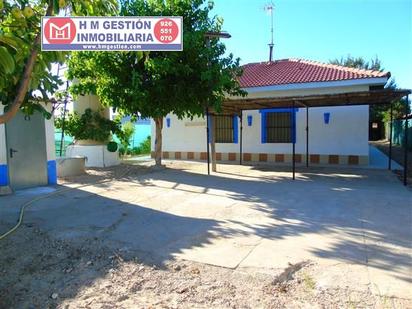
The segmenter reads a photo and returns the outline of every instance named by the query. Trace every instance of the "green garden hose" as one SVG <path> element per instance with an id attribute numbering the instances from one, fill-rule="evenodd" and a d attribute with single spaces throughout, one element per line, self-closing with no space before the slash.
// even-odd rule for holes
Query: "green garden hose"
<path id="1" fill-rule="evenodd" d="M 113 180 L 122 178 L 127 175 L 127 174 L 130 170 L 130 168 L 128 168 L 121 176 L 94 182 L 73 187 L 67 188 L 63 188 L 59 190 L 53 192 L 33 199 L 23 204 L 21 207 L 18 221 L 15 226 L 5 233 L 1 235 L 0 236 L 0 241 L 4 239 L 18 229 L 21 225 L 23 221 L 24 215 L 26 208 L 30 206 L 34 203 L 41 200 L 45 199 L 58 194 L 76 189 L 87 187 L 93 185 L 109 182 L 113 181 Z"/>

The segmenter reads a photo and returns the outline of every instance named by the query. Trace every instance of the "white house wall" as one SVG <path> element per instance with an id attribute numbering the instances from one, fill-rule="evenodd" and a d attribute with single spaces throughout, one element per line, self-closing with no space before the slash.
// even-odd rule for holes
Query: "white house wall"
<path id="1" fill-rule="evenodd" d="M 359 163 L 366 163 L 369 150 L 368 141 L 368 123 L 369 111 L 368 106 L 353 106 L 347 107 L 309 108 L 309 153 L 313 155 L 319 155 L 321 163 L 327 163 L 329 155 L 342 157 L 341 163 L 347 163 L 345 156 L 357 156 Z M 181 158 L 187 157 L 186 153 L 193 152 L 193 159 L 202 159 L 202 152 L 206 152 L 206 131 L 205 120 L 201 118 L 180 120 L 174 115 L 169 115 L 164 119 L 163 138 L 163 153 L 167 152 L 166 157 L 174 158 L 176 153 L 180 153 Z M 261 143 L 261 113 L 257 110 L 243 112 L 243 153 L 250 153 L 252 157 L 251 161 L 259 161 L 259 154 L 275 154 L 288 156 L 292 154 L 292 143 Z M 306 152 L 306 109 L 300 108 L 296 113 L 296 153 L 305 156 Z M 222 160 L 229 160 L 228 153 L 235 153 L 236 161 L 239 157 L 240 143 L 216 143 L 216 153 L 222 153 Z M 324 113 L 330 113 L 330 121 L 326 125 L 324 119 Z M 252 125 L 248 126 L 248 116 L 252 116 Z M 170 127 L 167 127 L 167 118 L 170 118 Z M 154 136 L 154 125 L 152 125 L 152 136 Z M 240 136 L 240 118 L 238 125 Z M 154 139 L 151 146 L 154 150 Z"/>
<path id="2" fill-rule="evenodd" d="M 48 184 L 53 185 L 57 184 L 57 167 L 56 160 L 55 139 L 54 134 L 55 130 L 54 123 L 54 115 L 49 119 L 45 119 L 45 136 L 46 140 L 47 162 L 47 166 Z M 48 112 L 52 112 L 52 108 L 51 104 L 47 104 L 49 105 L 44 105 L 44 107 Z"/>
<path id="3" fill-rule="evenodd" d="M 6 137 L 5 134 L 5 126 L 4 124 L 0 124 L 0 186 L 6 186 L 8 183 L 8 177 L 7 158 Z M 4 109 L 4 105 L 0 102 L 0 115 L 3 114 Z"/>
<path id="4" fill-rule="evenodd" d="M 47 158 L 48 162 L 50 161 L 54 161 L 56 160 L 55 139 L 54 135 L 55 131 L 54 122 L 54 116 L 52 116 L 51 119 L 45 119 L 45 130 L 46 138 Z M 50 105 L 46 105 L 45 108 L 48 112 L 51 112 L 52 108 L 52 106 Z"/>
<path id="5" fill-rule="evenodd" d="M 188 119 L 179 120 L 174 114 L 164 118 L 163 131 L 163 138 L 162 140 L 163 150 L 168 151 L 186 151 L 199 152 L 204 151 L 206 144 L 206 132 L 205 119 L 196 117 L 192 120 Z M 154 150 L 155 135 L 155 127 L 153 119 L 152 122 L 152 135 L 151 133 L 152 150 Z M 166 118 L 170 118 L 170 128 L 167 127 Z"/>
<path id="6" fill-rule="evenodd" d="M 369 149 L 368 143 L 369 121 L 369 108 L 366 104 L 356 106 L 322 107 L 309 108 L 309 146 L 310 162 L 315 163 L 346 164 L 367 164 Z M 174 115 L 169 115 L 164 119 L 163 132 L 163 158 L 204 160 L 206 156 L 206 123 L 204 118 L 185 119 L 180 120 Z M 291 162 L 292 143 L 261 143 L 261 113 L 257 110 L 245 110 L 243 114 L 243 161 L 266 161 Z M 294 96 L 320 94 L 341 93 L 359 91 L 365 91 L 369 89 L 368 85 L 355 85 L 342 87 L 328 87 L 312 89 L 299 89 L 258 92 L 249 93 L 248 98 Z M 296 114 L 296 154 L 298 154 L 298 161 L 304 162 L 306 154 L 306 108 L 299 108 Z M 232 161 L 240 159 L 239 143 L 222 144 L 216 143 L 217 160 Z M 327 125 L 324 120 L 324 113 L 330 113 L 330 121 Z M 248 126 L 247 116 L 252 116 L 252 125 Z M 152 120 L 152 136 L 155 137 L 155 126 Z M 154 149 L 154 139 L 152 139 L 152 152 Z M 169 117 L 171 126 L 167 126 Z M 240 122 L 238 126 L 240 135 Z"/>
<path id="7" fill-rule="evenodd" d="M 5 132 L 5 126 L 4 124 L 0 124 L 0 165 L 3 164 L 7 164 L 6 141 Z M 2 115 L 4 110 L 4 106 L 3 106 L 0 101 L 0 115 Z"/>

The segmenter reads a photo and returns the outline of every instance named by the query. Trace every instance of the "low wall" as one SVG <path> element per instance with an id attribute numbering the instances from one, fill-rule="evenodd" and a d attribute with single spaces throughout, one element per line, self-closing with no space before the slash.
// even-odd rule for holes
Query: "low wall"
<path id="1" fill-rule="evenodd" d="M 64 177 L 81 175 L 85 173 L 85 164 L 86 158 L 84 157 L 75 157 L 71 158 L 59 158 L 56 160 L 57 164 L 57 176 L 60 177 Z"/>
<path id="2" fill-rule="evenodd" d="M 118 165 L 120 164 L 118 152 L 109 152 L 107 149 L 107 145 L 69 145 L 66 150 L 66 157 L 85 157 L 86 159 L 85 163 L 86 167 L 106 167 Z"/>

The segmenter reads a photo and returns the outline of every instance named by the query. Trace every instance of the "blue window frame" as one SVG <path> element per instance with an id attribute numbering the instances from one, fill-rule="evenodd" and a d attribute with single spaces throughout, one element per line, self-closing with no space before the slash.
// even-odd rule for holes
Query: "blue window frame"
<path id="1" fill-rule="evenodd" d="M 263 109 L 259 111 L 261 114 L 261 143 L 296 143 L 296 112 L 299 110 L 296 108 L 276 108 L 272 109 Z"/>
<path id="2" fill-rule="evenodd" d="M 247 120 L 248 126 L 252 126 L 252 122 L 253 118 L 252 115 L 248 115 L 247 118 Z"/>
<path id="3" fill-rule="evenodd" d="M 233 141 L 236 145 L 238 142 L 238 118 L 240 117 L 236 116 L 233 116 Z"/>

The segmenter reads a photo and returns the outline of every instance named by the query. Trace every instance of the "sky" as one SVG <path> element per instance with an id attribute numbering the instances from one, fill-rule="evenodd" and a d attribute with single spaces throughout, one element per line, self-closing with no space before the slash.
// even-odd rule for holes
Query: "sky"
<path id="1" fill-rule="evenodd" d="M 362 57 L 369 60 L 376 56 L 380 59 L 385 71 L 390 71 L 399 87 L 412 89 L 412 0 L 273 0 L 274 8 L 274 59 L 297 58 L 327 62 L 331 59 L 340 58 L 349 54 L 356 57 Z M 241 64 L 253 62 L 267 61 L 269 57 L 270 27 L 270 15 L 262 9 L 271 0 L 214 0 L 215 6 L 211 13 L 224 18 L 223 30 L 228 31 L 233 37 L 224 41 L 228 52 L 233 53 L 235 57 L 241 58 Z"/>

